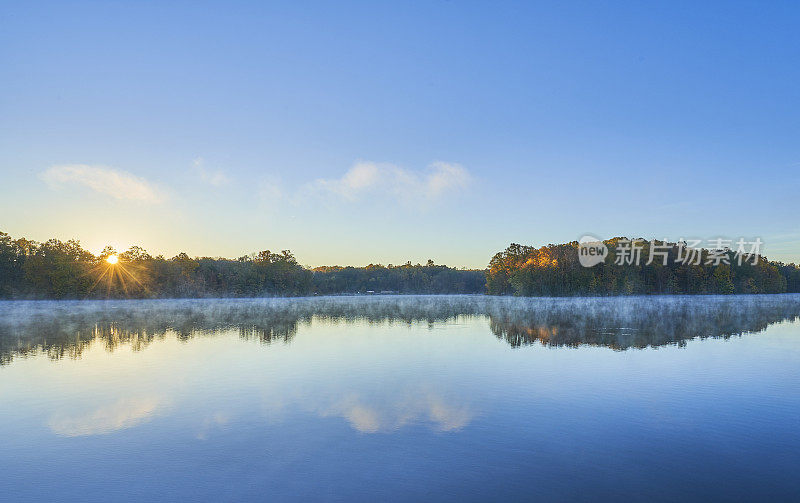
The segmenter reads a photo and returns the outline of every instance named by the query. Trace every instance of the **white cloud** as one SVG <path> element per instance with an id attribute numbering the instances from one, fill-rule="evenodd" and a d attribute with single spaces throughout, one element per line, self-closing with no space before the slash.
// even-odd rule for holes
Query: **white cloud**
<path id="1" fill-rule="evenodd" d="M 201 156 L 193 160 L 194 171 L 199 177 L 202 182 L 217 187 L 229 184 L 230 180 L 224 172 L 220 170 L 209 170 L 204 167 L 205 161 Z"/>
<path id="2" fill-rule="evenodd" d="M 361 192 L 368 189 L 373 188 L 381 182 L 381 179 L 388 168 L 382 168 L 373 163 L 364 163 L 362 162 L 355 165 L 339 179 L 318 179 L 315 183 L 316 187 L 325 191 L 331 192 L 349 200 L 353 200 Z"/>
<path id="3" fill-rule="evenodd" d="M 427 197 L 436 197 L 446 192 L 466 189 L 471 182 L 471 177 L 467 171 L 459 164 L 440 162 L 436 162 L 430 166 L 432 170 L 427 176 L 424 185 Z"/>
<path id="4" fill-rule="evenodd" d="M 161 201 L 162 197 L 156 188 L 146 180 L 124 171 L 97 165 L 72 164 L 68 165 L 53 165 L 38 176 L 52 187 L 59 187 L 66 184 L 83 185 L 99 193 L 111 196 L 121 200 L 132 200 L 152 203 Z"/>
<path id="5" fill-rule="evenodd" d="M 334 194 L 351 202 L 368 193 L 385 193 L 405 202 L 432 201 L 451 193 L 455 193 L 466 189 L 471 183 L 472 177 L 463 166 L 453 163 L 437 162 L 430 164 L 425 171 L 411 171 L 392 164 L 368 162 L 358 162 L 341 177 L 333 179 L 318 179 L 307 188 L 313 191 Z"/>

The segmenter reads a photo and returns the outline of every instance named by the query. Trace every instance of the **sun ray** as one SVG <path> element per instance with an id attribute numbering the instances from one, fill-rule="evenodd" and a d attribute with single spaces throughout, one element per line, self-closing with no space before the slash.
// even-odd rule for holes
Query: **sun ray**
<path id="1" fill-rule="evenodd" d="M 101 256 L 99 260 L 88 272 L 91 276 L 95 277 L 93 284 L 89 289 L 90 293 L 94 291 L 100 283 L 105 284 L 105 297 L 109 297 L 122 295 L 129 298 L 132 294 L 132 289 L 136 287 L 145 293 L 149 293 L 150 289 L 140 280 L 139 276 L 142 268 L 133 263 L 126 262 L 120 255 L 113 253 L 106 256 Z"/>

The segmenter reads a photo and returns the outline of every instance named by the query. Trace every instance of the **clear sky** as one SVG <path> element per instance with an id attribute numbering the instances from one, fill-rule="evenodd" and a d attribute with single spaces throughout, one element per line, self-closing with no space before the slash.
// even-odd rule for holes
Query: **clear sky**
<path id="1" fill-rule="evenodd" d="M 291 249 L 305 265 L 423 262 L 428 259 L 456 266 L 480 267 L 511 242 L 538 245 L 576 240 L 584 234 L 654 238 L 761 238 L 770 259 L 800 261 L 800 2 L 462 2 L 443 2 L 2 2 L 0 17 L 0 231 L 37 240 L 77 238 L 94 253 L 107 244 L 123 249 L 137 243 L 153 253 L 235 257 L 262 249 Z"/>

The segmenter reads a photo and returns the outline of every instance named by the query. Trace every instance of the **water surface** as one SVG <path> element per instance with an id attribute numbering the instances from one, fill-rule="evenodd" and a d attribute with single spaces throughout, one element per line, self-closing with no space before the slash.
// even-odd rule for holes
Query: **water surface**
<path id="1" fill-rule="evenodd" d="M 520 299 L 473 296 L 395 296 L 294 299 L 0 303 L 0 482 L 5 500 L 120 501 L 154 500 L 394 500 L 467 501 L 517 499 L 568 500 L 787 500 L 800 498 L 800 325 L 800 295 L 772 296 L 672 297 L 581 299 Z"/>

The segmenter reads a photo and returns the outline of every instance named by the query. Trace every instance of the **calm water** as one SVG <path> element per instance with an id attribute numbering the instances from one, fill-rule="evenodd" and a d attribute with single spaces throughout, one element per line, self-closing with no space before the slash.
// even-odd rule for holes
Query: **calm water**
<path id="1" fill-rule="evenodd" d="M 615 299 L 518 299 L 475 297 L 379 297 L 276 300 L 64 302 L 0 303 L 0 486 L 4 501 L 46 500 L 81 501 L 205 500 L 475 501 L 528 500 L 798 500 L 800 494 L 800 296 L 664 297 Z"/>

